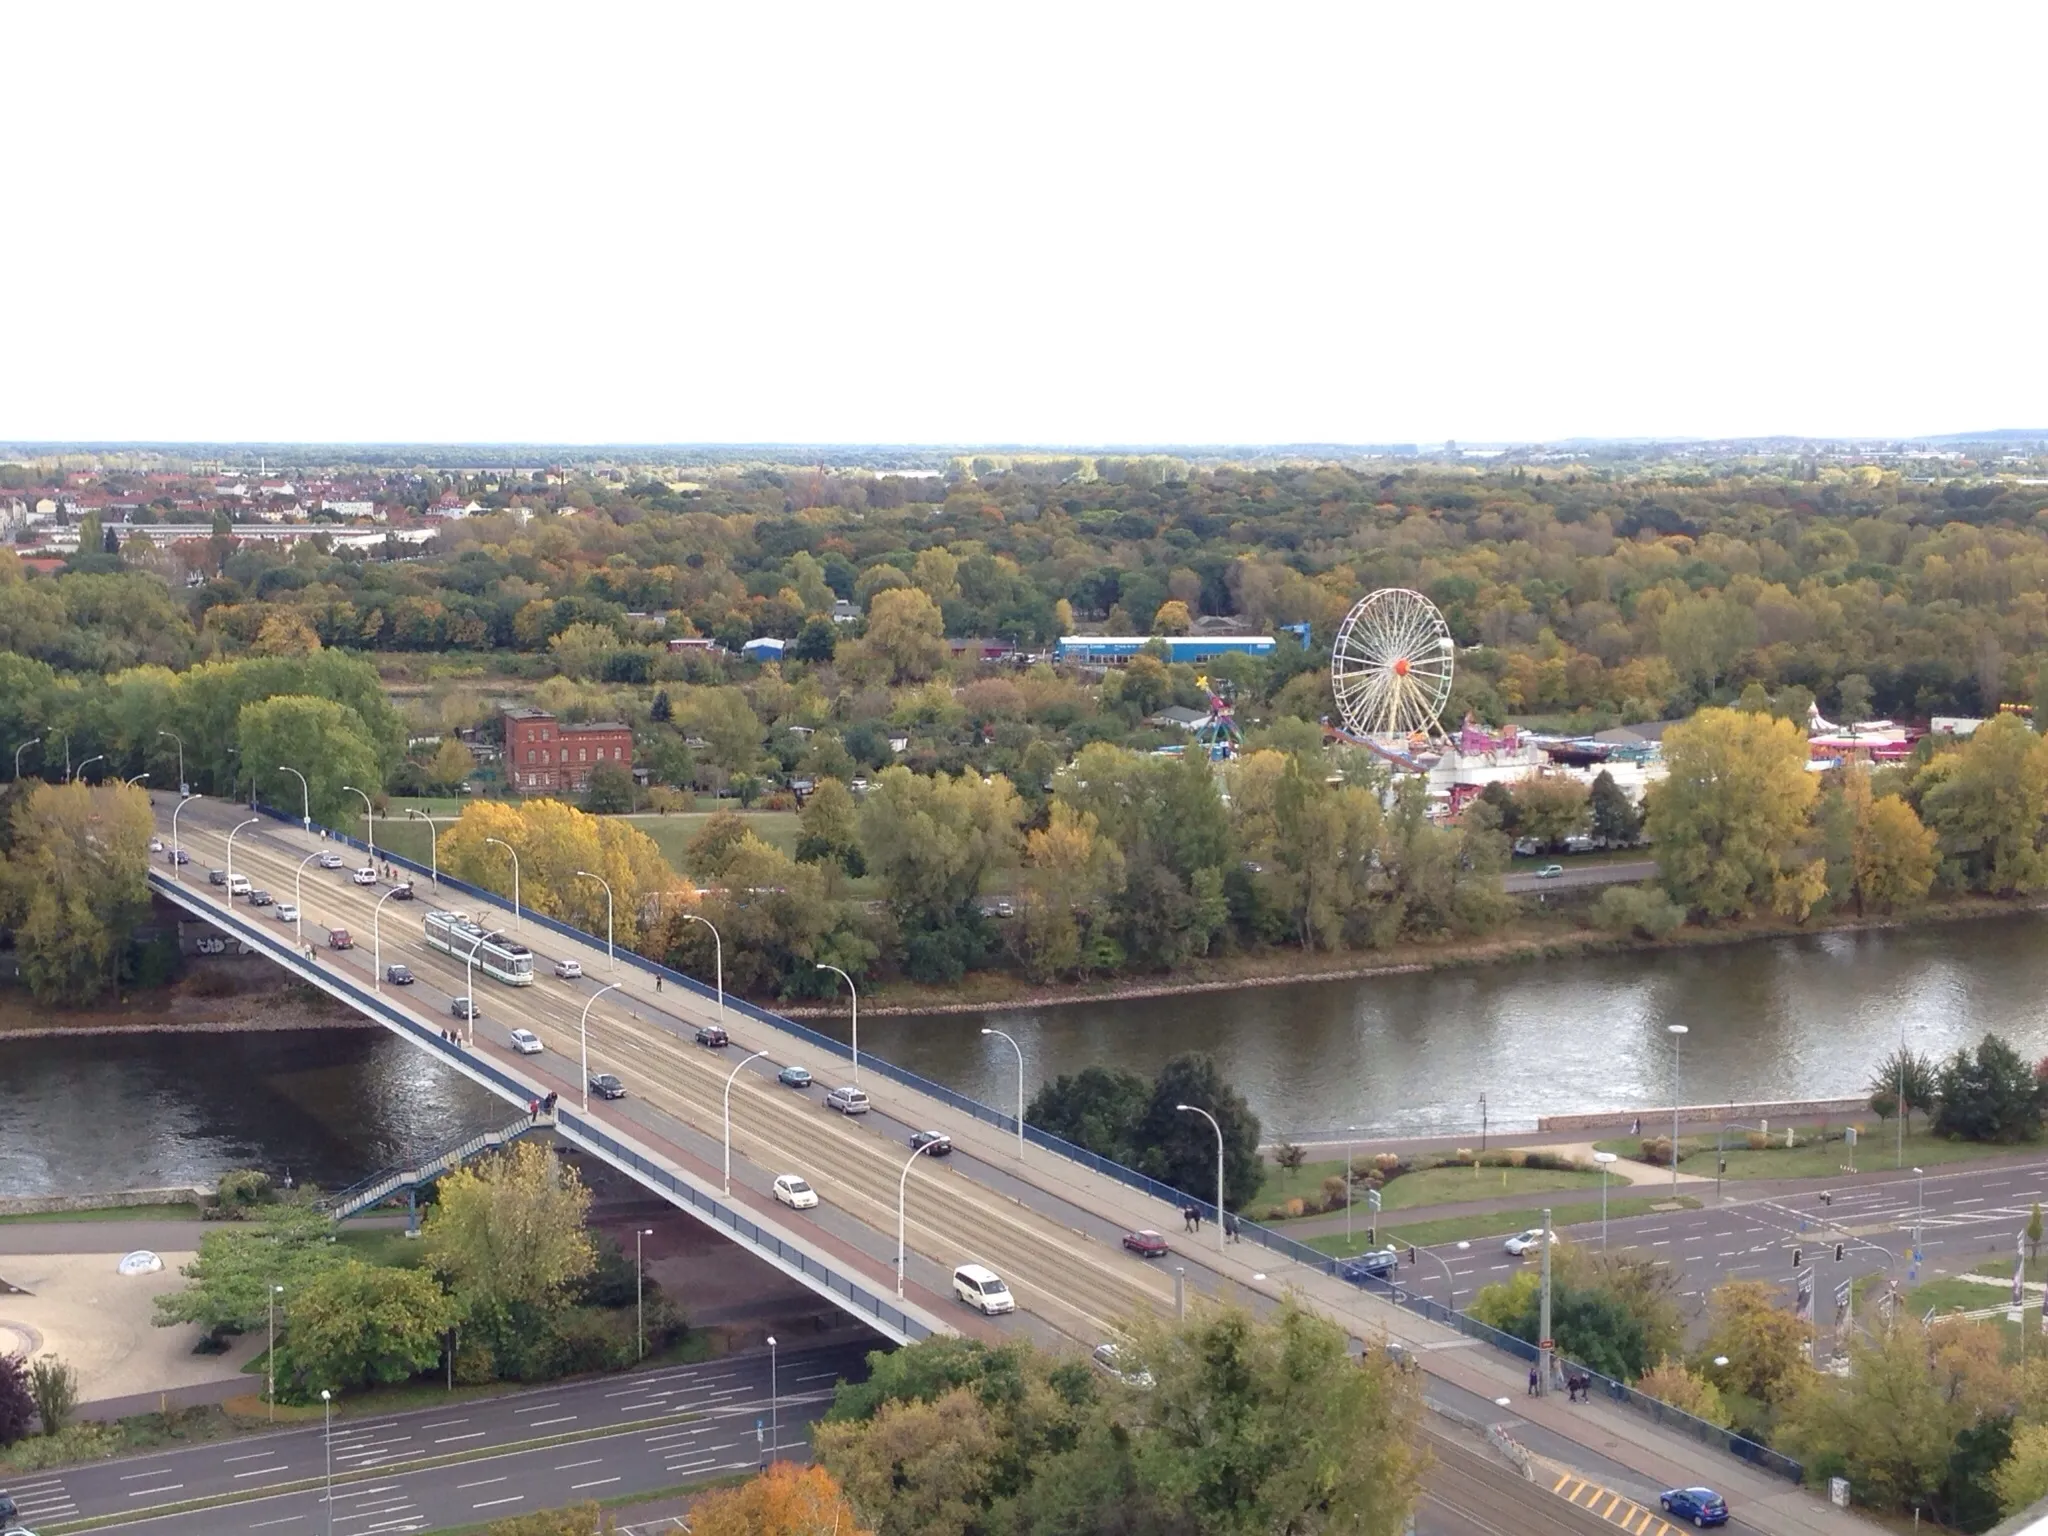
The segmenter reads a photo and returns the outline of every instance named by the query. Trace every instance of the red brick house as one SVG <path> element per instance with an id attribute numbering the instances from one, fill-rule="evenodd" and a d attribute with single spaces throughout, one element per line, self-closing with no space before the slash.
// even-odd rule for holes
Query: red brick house
<path id="1" fill-rule="evenodd" d="M 544 794 L 582 791 L 587 787 L 592 769 L 600 763 L 613 762 L 630 774 L 633 763 L 631 727 L 619 722 L 563 723 L 547 711 L 527 707 L 505 710 L 505 769 L 509 788 L 520 794 Z"/>

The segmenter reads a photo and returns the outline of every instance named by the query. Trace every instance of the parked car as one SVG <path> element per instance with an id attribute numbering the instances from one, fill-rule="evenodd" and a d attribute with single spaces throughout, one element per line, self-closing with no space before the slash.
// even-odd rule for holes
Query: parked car
<path id="1" fill-rule="evenodd" d="M 969 1263 L 956 1268 L 953 1274 L 953 1286 L 958 1299 L 988 1316 L 1015 1311 L 1015 1300 L 1003 1281 L 994 1272 L 979 1264 Z"/>
<path id="2" fill-rule="evenodd" d="M 1504 1250 L 1511 1256 L 1520 1257 L 1542 1248 L 1545 1232 L 1540 1228 L 1532 1228 L 1510 1237 L 1504 1242 Z M 1550 1241 L 1554 1247 L 1560 1240 L 1553 1230 L 1550 1235 Z"/>
<path id="3" fill-rule="evenodd" d="M 699 1026 L 695 1032 L 695 1041 L 700 1045 L 712 1048 L 722 1048 L 729 1044 L 727 1032 L 722 1026 L 712 1025 Z"/>
<path id="4" fill-rule="evenodd" d="M 1161 1234 L 1151 1229 L 1142 1229 L 1137 1231 L 1128 1231 L 1123 1234 L 1122 1241 L 1123 1248 L 1146 1258 L 1164 1257 L 1169 1251 L 1169 1245 Z"/>
<path id="5" fill-rule="evenodd" d="M 1391 1277 L 1398 1267 L 1399 1255 L 1395 1250 L 1390 1248 L 1368 1251 L 1342 1267 L 1341 1276 L 1355 1284 L 1365 1279 L 1385 1280 Z"/>
<path id="6" fill-rule="evenodd" d="M 827 1106 L 835 1109 L 846 1115 L 865 1114 L 871 1106 L 868 1097 L 862 1089 L 849 1085 L 841 1085 L 830 1090 L 825 1101 Z"/>
<path id="7" fill-rule="evenodd" d="M 777 1074 L 778 1084 L 800 1089 L 808 1088 L 813 1083 L 812 1075 L 808 1069 L 797 1064 L 783 1067 Z"/>
<path id="8" fill-rule="evenodd" d="M 588 1077 L 589 1090 L 604 1099 L 623 1099 L 627 1094 L 621 1081 L 616 1075 L 609 1073 L 599 1073 Z"/>
<path id="9" fill-rule="evenodd" d="M 343 867 L 344 861 L 340 854 L 331 850 L 320 853 L 317 860 L 318 867 L 325 870 L 331 870 Z"/>
<path id="10" fill-rule="evenodd" d="M 391 899 L 399 901 L 410 901 L 415 899 L 415 890 L 413 882 L 407 881 L 400 884 L 395 884 L 391 892 Z"/>
<path id="11" fill-rule="evenodd" d="M 274 904 L 274 898 L 266 889 L 252 889 L 247 892 L 247 900 L 252 907 L 266 907 Z"/>
<path id="12" fill-rule="evenodd" d="M 450 1011 L 455 1017 L 471 1020 L 481 1017 L 481 1011 L 470 996 L 462 995 L 450 999 Z"/>
<path id="13" fill-rule="evenodd" d="M 1667 1489 L 1660 1497 L 1660 1504 L 1665 1512 L 1681 1519 L 1689 1519 L 1697 1526 L 1723 1525 L 1728 1521 L 1729 1513 L 1725 1498 L 1705 1487 Z"/>
<path id="14" fill-rule="evenodd" d="M 1542 879 L 1561 878 L 1564 873 L 1563 867 L 1555 862 L 1542 867 L 1536 871 L 1536 877 Z"/>
<path id="15" fill-rule="evenodd" d="M 509 1033 L 510 1046 L 515 1052 L 524 1055 L 542 1054 L 544 1050 L 544 1046 L 538 1037 L 530 1031 L 523 1028 L 514 1028 Z"/>
<path id="16" fill-rule="evenodd" d="M 556 977 L 563 979 L 580 979 L 583 975 L 583 969 L 579 961 L 572 959 L 561 959 L 554 963 L 553 970 Z"/>
<path id="17" fill-rule="evenodd" d="M 819 1197 L 813 1188 L 801 1177 L 793 1174 L 785 1174 L 776 1178 L 773 1185 L 773 1192 L 778 1201 L 795 1209 L 809 1209 L 819 1205 Z"/>
<path id="18" fill-rule="evenodd" d="M 376 884 L 379 878 L 378 872 L 374 866 L 366 865 L 354 870 L 351 877 L 354 884 L 361 886 L 368 886 Z"/>
<path id="19" fill-rule="evenodd" d="M 334 928 L 329 930 L 327 942 L 329 948 L 337 951 L 352 949 L 354 945 L 352 934 L 345 928 Z"/>
<path id="20" fill-rule="evenodd" d="M 384 980 L 395 985 L 411 985 L 416 978 L 404 964 L 393 964 L 386 967 Z"/>
<path id="21" fill-rule="evenodd" d="M 936 1157 L 950 1155 L 952 1145 L 948 1136 L 944 1134 L 930 1131 L 919 1131 L 912 1134 L 908 1143 L 913 1149 L 922 1150 L 928 1149 L 928 1155 Z"/>
<path id="22" fill-rule="evenodd" d="M 1152 1375 L 1127 1357 L 1124 1347 L 1114 1342 L 1103 1342 L 1096 1347 L 1090 1356 L 1094 1365 L 1122 1384 L 1142 1390 L 1150 1389 L 1155 1383 Z"/>
<path id="23" fill-rule="evenodd" d="M 275 904 L 274 915 L 280 922 L 295 923 L 299 916 L 299 909 L 295 904 L 288 902 Z"/>

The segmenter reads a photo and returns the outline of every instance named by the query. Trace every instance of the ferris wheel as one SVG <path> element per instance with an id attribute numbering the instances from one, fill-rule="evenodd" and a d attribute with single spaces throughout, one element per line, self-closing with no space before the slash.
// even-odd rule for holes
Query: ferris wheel
<path id="1" fill-rule="evenodd" d="M 1352 608 L 1340 625 L 1332 648 L 1331 675 L 1335 699 L 1346 728 L 1357 736 L 1442 736 L 1440 720 L 1452 686 L 1455 644 L 1441 612 L 1423 595 L 1410 589 L 1390 588 L 1371 592 Z"/>

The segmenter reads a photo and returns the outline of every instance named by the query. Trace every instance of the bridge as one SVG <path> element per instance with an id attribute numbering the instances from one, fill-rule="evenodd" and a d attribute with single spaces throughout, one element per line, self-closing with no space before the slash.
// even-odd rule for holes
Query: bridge
<path id="1" fill-rule="evenodd" d="M 905 1343 L 943 1332 L 1089 1346 L 1115 1335 L 1120 1318 L 1183 1307 L 1186 1289 L 1265 1306 L 1288 1294 L 1364 1339 L 1395 1337 L 1421 1361 L 1431 1402 L 1484 1416 L 1520 1384 L 1526 1365 L 1480 1342 L 1520 1346 L 1398 1289 L 1348 1283 L 1331 1260 L 1282 1235 L 1242 1222 L 1242 1241 L 1222 1244 L 1214 1206 L 1068 1145 L 1003 1113 L 772 1013 L 714 993 L 702 983 L 527 910 L 516 915 L 503 898 L 377 850 L 377 861 L 409 872 L 419 900 L 392 900 L 392 882 L 357 886 L 350 869 L 366 861 L 360 842 L 273 812 L 234 837 L 232 870 L 302 909 L 295 925 L 207 883 L 207 866 L 227 868 L 227 833 L 251 814 L 236 804 L 194 799 L 181 811 L 177 841 L 192 863 L 152 865 L 152 889 L 519 1107 L 556 1092 L 556 1137 L 611 1165 L 888 1337 Z M 1690 1476 L 1774 1499 L 1797 1490 L 1730 1458 L 1754 1450 L 1703 1424 L 1680 1431 L 1615 1407 L 1575 1408 L 1556 1432 L 1613 1459 L 1617 1417 L 1666 1485 Z M 459 909 L 532 948 L 537 981 L 520 988 L 476 977 L 477 1019 L 457 1018 L 450 1004 L 473 989 L 463 958 L 426 945 L 423 918 L 432 909 Z M 1018 1313 L 987 1319 L 953 1299 L 950 1272 L 968 1260 L 991 1266 L 1012 1288 Z M 1122 1233 L 1147 1226 L 1173 1234 L 1173 1254 L 1150 1262 L 1122 1249 Z M 773 1180 L 799 1173 L 820 1192 L 819 1208 L 792 1212 L 773 1200 Z M 871 1096 L 872 1113 L 846 1118 L 823 1106 L 823 1089 L 854 1080 Z M 917 1130 L 945 1132 L 956 1150 L 943 1160 L 913 1155 L 907 1140 Z M 617 1074 L 627 1096 L 611 1101 L 586 1094 L 586 1071 Z M 697 1026 L 724 1023 L 733 1043 L 720 1050 L 693 1043 Z M 803 1091 L 776 1082 L 782 1065 L 808 1066 L 817 1084 Z M 1181 1238 L 1178 1212 L 1193 1203 L 1206 1217 L 1202 1238 Z M 510 1031 L 528 1029 L 544 1043 L 540 1055 L 514 1052 Z M 385 984 L 378 968 L 406 964 L 414 984 Z M 1799 1529 L 1802 1521 L 1768 1522 L 1745 1500 L 1759 1529 Z M 335 927 L 351 930 L 353 949 L 325 948 Z M 171 844 L 169 797 L 159 797 L 159 830 Z M 578 961 L 581 978 L 557 979 L 555 961 Z M 344 868 L 320 870 L 316 854 L 340 852 Z"/>
<path id="2" fill-rule="evenodd" d="M 410 1166 L 385 1170 L 323 1200 L 319 1208 L 337 1222 L 372 1208 L 401 1193 L 408 1195 L 410 1231 L 418 1233 L 417 1192 L 472 1159 L 495 1153 L 524 1136 L 554 1126 L 552 1111 L 525 1115 L 507 1125 L 476 1135 L 437 1155 Z"/>

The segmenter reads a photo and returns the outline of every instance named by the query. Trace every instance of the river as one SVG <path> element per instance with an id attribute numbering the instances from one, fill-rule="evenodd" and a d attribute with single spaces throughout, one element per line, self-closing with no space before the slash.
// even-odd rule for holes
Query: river
<path id="1" fill-rule="evenodd" d="M 1682 1024 L 1678 1092 L 1690 1104 L 1855 1095 L 1904 1031 L 1914 1050 L 1939 1056 L 1995 1030 L 2032 1058 L 2048 1054 L 2048 1020 L 2041 1005 L 2048 917 L 2032 913 L 1952 924 L 1101 1003 L 863 1020 L 862 1048 L 999 1106 L 1016 1102 L 1016 1055 L 982 1026 L 1009 1032 L 1024 1050 L 1026 1094 L 1049 1077 L 1101 1064 L 1150 1073 L 1177 1051 L 1209 1051 L 1273 1135 L 1356 1125 L 1394 1134 L 1477 1130 L 1483 1093 L 1493 1126 L 1529 1128 L 1539 1114 L 1669 1104 L 1673 1095 L 1672 1024 Z M 0 1042 L 0 1193 L 23 1194 L 206 1181 L 228 1166 L 284 1167 L 333 1188 L 499 1121 L 505 1111 L 480 1089 L 381 1030 L 319 1030 L 271 1034 L 156 1035 Z"/>

